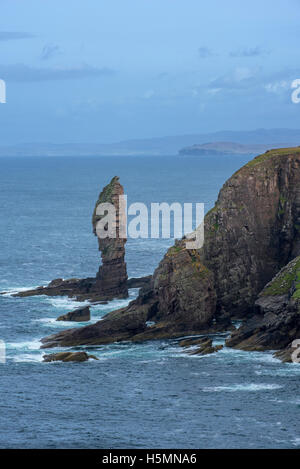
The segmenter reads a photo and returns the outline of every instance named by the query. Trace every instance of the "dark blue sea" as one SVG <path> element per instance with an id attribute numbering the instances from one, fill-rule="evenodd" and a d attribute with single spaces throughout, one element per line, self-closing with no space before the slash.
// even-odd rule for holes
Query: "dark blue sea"
<path id="1" fill-rule="evenodd" d="M 95 276 L 100 260 L 96 238 L 92 235 L 91 216 L 99 191 L 117 174 L 128 196 L 128 202 L 205 202 L 206 211 L 213 206 L 222 185 L 231 174 L 247 161 L 246 157 L 137 157 L 64 158 L 0 158 L 0 291 L 9 292 L 0 298 L 0 339 L 6 343 L 7 361 L 0 365 L 1 398 L 0 403 L 0 448 L 295 448 L 300 447 L 300 430 L 299 421 L 300 399 L 299 388 L 300 364 L 284 364 L 273 358 L 271 353 L 249 353 L 225 348 L 217 354 L 202 357 L 189 355 L 170 340 L 137 344 L 123 343 L 87 348 L 100 359 L 79 364 L 63 363 L 43 363 L 39 340 L 45 336 L 69 327 L 69 323 L 54 321 L 58 316 L 79 306 L 73 299 L 41 297 L 18 299 L 11 296 L 12 292 L 46 284 L 54 278 Z M 127 245 L 127 261 L 129 278 L 151 274 L 173 240 L 129 239 Z M 91 306 L 92 321 L 96 322 L 107 312 L 127 304 L 127 300 L 115 300 L 106 305 Z M 223 343 L 226 334 L 213 337 L 216 343 Z M 131 299 L 137 295 L 137 289 L 130 292 Z"/>

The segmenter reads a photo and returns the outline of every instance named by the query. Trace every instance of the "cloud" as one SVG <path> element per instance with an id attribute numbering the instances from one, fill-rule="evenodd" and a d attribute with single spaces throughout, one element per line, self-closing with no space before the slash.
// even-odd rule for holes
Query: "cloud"
<path id="1" fill-rule="evenodd" d="M 198 56 L 203 59 L 204 58 L 208 58 L 214 55 L 211 49 L 210 49 L 206 47 L 202 47 L 198 48 Z"/>
<path id="2" fill-rule="evenodd" d="M 270 82 L 265 85 L 264 87 L 267 92 L 276 94 L 280 94 L 291 88 L 291 83 L 290 81 L 282 80 L 280 81 Z"/>
<path id="3" fill-rule="evenodd" d="M 59 80 L 79 79 L 94 76 L 107 76 L 115 74 L 114 70 L 107 68 L 98 68 L 87 65 L 82 65 L 77 67 L 63 68 L 36 68 L 21 64 L 16 64 L 14 65 L 0 65 L 0 74 L 1 78 L 7 81 L 18 82 L 37 82 Z"/>
<path id="4" fill-rule="evenodd" d="M 209 86 L 210 90 L 218 90 L 218 93 L 222 89 L 243 89 L 251 87 L 257 83 L 257 75 L 259 71 L 258 69 L 251 69 L 247 67 L 236 67 L 233 72 L 224 75 L 211 81 Z"/>
<path id="5" fill-rule="evenodd" d="M 269 52 L 259 46 L 255 46 L 257 47 L 243 48 L 239 49 L 235 51 L 230 52 L 229 56 L 236 58 L 248 58 L 261 56 L 269 54 Z"/>
<path id="6" fill-rule="evenodd" d="M 50 59 L 56 55 L 61 53 L 58 45 L 50 44 L 46 45 L 45 45 L 42 51 L 41 56 L 40 58 L 43 60 L 48 60 Z"/>
<path id="7" fill-rule="evenodd" d="M 5 41 L 22 39 L 26 39 L 35 37 L 35 36 L 29 33 L 23 32 L 1 32 L 0 30 L 0 41 Z"/>

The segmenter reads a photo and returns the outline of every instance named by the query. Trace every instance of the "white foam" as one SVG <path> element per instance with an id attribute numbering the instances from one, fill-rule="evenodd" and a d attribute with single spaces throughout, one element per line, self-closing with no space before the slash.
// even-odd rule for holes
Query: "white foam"
<path id="1" fill-rule="evenodd" d="M 88 300 L 80 302 L 66 296 L 62 297 L 50 297 L 46 296 L 46 301 L 50 303 L 54 308 L 61 310 L 67 310 L 69 311 L 73 309 L 77 309 L 81 307 L 89 306 L 91 302 L 87 301 Z"/>
<path id="2" fill-rule="evenodd" d="M 276 363 L 280 362 L 279 360 L 275 358 L 272 354 L 272 352 L 265 352 L 245 351 L 241 350 L 227 347 L 226 346 L 218 352 L 218 356 L 223 359 L 225 358 L 221 356 L 225 354 L 233 356 L 232 357 L 232 358 L 243 359 L 249 361 L 251 361 L 263 363 Z"/>
<path id="3" fill-rule="evenodd" d="M 298 446 L 296 447 L 300 446 L 300 437 L 297 437 L 295 438 L 291 441 L 293 445 L 294 446 Z"/>
<path id="4" fill-rule="evenodd" d="M 39 339 L 34 339 L 31 341 L 14 342 L 8 343 L 6 345 L 7 349 L 26 350 L 39 350 L 41 345 L 41 343 Z"/>
<path id="5" fill-rule="evenodd" d="M 12 297 L 12 295 L 26 291 L 30 290 L 34 290 L 39 287 L 36 284 L 36 286 L 18 287 L 13 287 L 5 289 L 4 291 L 0 292 L 1 296 L 6 297 Z"/>
<path id="6" fill-rule="evenodd" d="M 253 383 L 248 383 L 250 384 L 237 384 L 229 386 L 222 386 L 206 387 L 201 389 L 205 392 L 241 392 L 239 391 L 246 392 L 252 392 L 265 391 L 279 389 L 284 387 L 276 384 Z"/>
<path id="7" fill-rule="evenodd" d="M 16 357 L 14 357 L 11 359 L 15 362 L 19 363 L 23 362 L 27 362 L 31 363 L 34 362 L 38 363 L 43 362 L 43 357 L 44 353 L 40 353 L 42 354 L 22 354 Z"/>

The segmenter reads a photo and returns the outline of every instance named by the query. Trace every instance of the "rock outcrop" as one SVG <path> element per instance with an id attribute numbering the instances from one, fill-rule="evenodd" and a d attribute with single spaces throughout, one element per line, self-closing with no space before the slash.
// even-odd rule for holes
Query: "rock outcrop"
<path id="1" fill-rule="evenodd" d="M 87 307 L 79 308 L 64 315 L 59 316 L 56 321 L 66 321 L 85 322 L 90 321 L 91 318 L 90 313 L 90 306 L 85 306 Z"/>
<path id="2" fill-rule="evenodd" d="M 255 303 L 255 314 L 250 318 L 236 331 L 232 335 L 226 342 L 227 346 L 250 351 L 279 350 L 276 356 L 284 361 L 291 361 L 292 345 L 293 341 L 300 338 L 300 256 L 293 260 L 278 273 L 271 282 L 266 285 Z"/>
<path id="3" fill-rule="evenodd" d="M 205 216 L 205 241 L 201 254 L 201 259 L 205 266 L 213 272 L 217 296 L 217 314 L 230 313 L 231 317 L 244 317 L 252 312 L 253 305 L 259 293 L 281 268 L 300 253 L 300 148 L 269 151 L 255 158 L 238 171 L 224 184 L 214 208 Z"/>
<path id="4" fill-rule="evenodd" d="M 33 290 L 19 292 L 13 295 L 17 297 L 25 297 L 42 295 L 53 296 L 66 296 L 74 298 L 79 301 L 90 300 L 94 302 L 101 301 L 106 301 L 116 298 L 126 298 L 128 295 L 128 288 L 138 288 L 149 283 L 150 277 L 128 279 L 125 260 L 125 247 L 126 239 L 120 235 L 121 224 L 126 222 L 126 216 L 125 209 L 119 203 L 119 197 L 124 194 L 123 186 L 119 183 L 119 179 L 116 175 L 99 195 L 93 214 L 92 221 L 94 234 L 97 236 L 97 224 L 103 216 L 96 215 L 99 204 L 111 203 L 115 208 L 116 212 L 115 230 L 116 238 L 109 237 L 101 239 L 98 237 L 99 250 L 101 250 L 102 264 L 96 277 L 81 279 L 66 279 L 59 278 L 54 280 L 44 287 L 39 287 Z"/>
<path id="5" fill-rule="evenodd" d="M 189 332 L 193 334 L 206 331 L 210 328 L 218 329 L 213 323 L 216 300 L 212 274 L 200 263 L 199 252 L 185 249 L 185 241 L 176 242 L 174 247 L 170 248 L 156 270 L 149 285 L 141 289 L 139 297 L 130 303 L 128 307 L 110 313 L 97 323 L 83 328 L 64 331 L 42 340 L 44 348 L 65 345 L 101 344 L 124 340 L 132 340 L 137 341 L 180 336 Z"/>
<path id="6" fill-rule="evenodd" d="M 217 352 L 223 348 L 223 345 L 218 345 L 214 346 L 213 344 L 213 340 L 211 338 L 205 337 L 201 337 L 203 338 L 191 338 L 185 339 L 179 342 L 179 346 L 183 347 L 184 348 L 188 348 L 187 352 L 191 355 L 206 355 L 211 354 Z M 189 350 L 190 347 L 193 347 L 192 350 Z"/>
<path id="7" fill-rule="evenodd" d="M 185 249 L 185 240 L 178 241 L 168 251 L 156 270 L 148 286 L 142 289 L 138 298 L 126 308 L 110 313 L 101 321 L 94 325 L 80 329 L 65 331 L 43 340 L 44 347 L 63 345 L 98 344 L 122 340 L 145 340 L 181 336 L 229 329 L 231 318 L 252 317 L 253 307 L 259 293 L 263 288 L 283 266 L 300 253 L 300 148 L 269 151 L 253 160 L 238 171 L 226 182 L 221 190 L 215 206 L 205 217 L 205 244 L 199 251 Z"/>
<path id="8" fill-rule="evenodd" d="M 43 361 L 46 362 L 62 361 L 63 362 L 82 362 L 87 361 L 90 359 L 98 360 L 98 358 L 92 355 L 89 355 L 85 352 L 63 352 L 59 353 L 53 354 L 48 354 L 43 356 Z"/>
<path id="9" fill-rule="evenodd" d="M 95 284 L 91 287 L 91 292 L 95 293 L 102 298 L 112 298 L 117 297 L 126 298 L 128 295 L 127 280 L 127 273 L 125 259 L 125 244 L 127 240 L 121 233 L 122 228 L 122 224 L 126 226 L 126 214 L 124 209 L 120 203 L 120 196 L 124 196 L 124 190 L 119 181 L 119 177 L 115 176 L 111 181 L 103 190 L 100 195 L 96 204 L 92 220 L 94 233 L 98 238 L 99 249 L 102 257 L 102 264 L 97 275 Z M 111 204 L 115 207 L 116 213 L 116 219 L 113 225 L 115 232 L 115 237 L 110 237 L 102 238 L 97 235 L 97 223 L 101 221 L 102 216 L 97 214 L 98 205 L 107 203 Z"/>

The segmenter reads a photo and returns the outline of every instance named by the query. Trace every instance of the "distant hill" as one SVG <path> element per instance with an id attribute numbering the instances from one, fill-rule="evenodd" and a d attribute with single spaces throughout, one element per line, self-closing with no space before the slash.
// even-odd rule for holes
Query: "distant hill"
<path id="1" fill-rule="evenodd" d="M 266 151 L 275 147 L 285 147 L 285 144 L 257 144 L 249 145 L 232 142 L 210 142 L 212 143 L 200 144 L 196 144 L 184 148 L 179 151 L 179 154 L 186 155 L 193 155 L 197 156 L 212 155 L 241 154 L 239 155 L 245 154 L 252 155 L 262 153 Z"/>
<path id="2" fill-rule="evenodd" d="M 202 145 L 208 142 L 221 142 L 223 146 L 226 142 L 232 145 L 239 144 L 249 146 L 262 145 L 264 149 L 282 146 L 295 146 L 300 145 L 300 129 L 258 129 L 250 131 L 223 131 L 212 133 L 175 136 L 169 136 L 157 138 L 142 139 L 130 140 L 107 144 L 95 143 L 68 143 L 64 144 L 42 143 L 28 143 L 5 146 L 0 146 L 0 156 L 109 156 L 118 155 L 122 156 L 131 155 L 136 155 L 140 156 L 145 155 L 151 156 L 176 155 L 181 149 L 192 146 L 196 143 Z M 254 153 L 261 152 L 257 148 Z"/>

